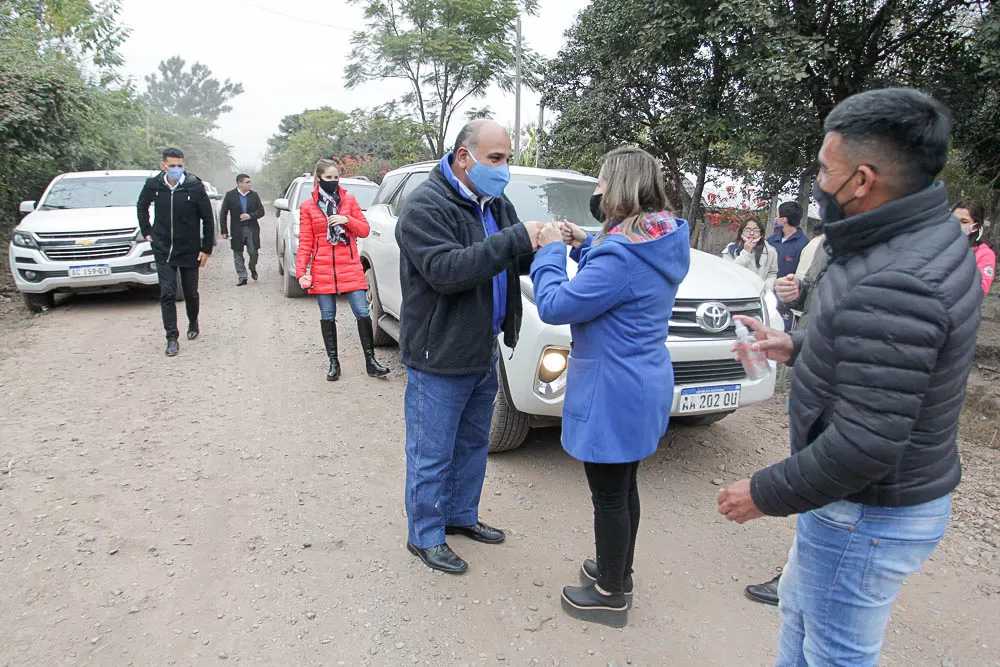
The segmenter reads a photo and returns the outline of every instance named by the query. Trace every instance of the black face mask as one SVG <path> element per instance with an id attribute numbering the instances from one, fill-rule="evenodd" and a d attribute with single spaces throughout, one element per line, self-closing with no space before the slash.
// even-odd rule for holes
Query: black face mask
<path id="1" fill-rule="evenodd" d="M 842 204 L 837 200 L 837 195 L 848 185 L 859 170 L 856 169 L 846 181 L 832 194 L 821 189 L 817 181 L 814 183 L 812 195 L 818 204 L 820 217 L 824 225 L 840 221 L 846 217 L 846 213 L 844 207 L 854 201 L 857 198 L 852 198 Z"/>
<path id="2" fill-rule="evenodd" d="M 339 185 L 339 180 L 320 180 L 319 184 L 322 190 L 328 194 L 333 195 L 338 191 Z"/>
<path id="3" fill-rule="evenodd" d="M 603 199 L 603 194 L 599 193 L 597 194 L 593 194 L 590 199 L 590 211 L 593 217 L 599 221 L 603 222 L 605 217 L 601 207 Z"/>

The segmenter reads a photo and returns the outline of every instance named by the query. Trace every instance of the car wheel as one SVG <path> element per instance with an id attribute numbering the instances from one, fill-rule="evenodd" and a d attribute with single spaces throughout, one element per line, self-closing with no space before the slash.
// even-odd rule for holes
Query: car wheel
<path id="1" fill-rule="evenodd" d="M 177 302 L 181 302 L 185 301 L 185 297 L 181 280 L 180 270 L 178 268 L 177 273 L 177 291 L 175 301 Z"/>
<path id="2" fill-rule="evenodd" d="M 283 253 L 280 247 L 280 242 L 276 232 L 276 251 L 278 268 L 278 272 L 279 276 L 283 276 L 285 273 L 283 258 Z"/>
<path id="3" fill-rule="evenodd" d="M 54 307 L 54 294 L 50 292 L 40 294 L 22 293 L 23 302 L 30 312 L 35 313 L 40 313 L 45 312 Z"/>
<path id="4" fill-rule="evenodd" d="M 285 271 L 282 283 L 282 292 L 285 297 L 292 298 L 298 298 L 306 296 L 307 292 L 302 289 L 295 277 L 294 272 L 290 271 Z"/>
<path id="5" fill-rule="evenodd" d="M 367 285 L 367 298 L 372 322 L 373 334 L 373 339 L 375 346 L 380 347 L 391 345 L 394 342 L 391 336 L 382 329 L 379 325 L 379 321 L 384 314 L 379 297 L 373 267 L 368 267 L 365 271 L 365 277 Z"/>
<path id="6" fill-rule="evenodd" d="M 695 427 L 702 426 L 707 426 L 719 422 L 734 412 L 730 411 L 702 415 L 686 416 L 680 416 L 671 418 L 671 422 L 679 425 Z"/>
<path id="7" fill-rule="evenodd" d="M 500 377 L 499 389 L 496 396 L 493 419 L 491 425 L 488 453 L 497 453 L 515 450 L 523 444 L 528 434 L 529 428 L 529 416 L 515 408 L 511 402 L 507 388 L 506 377 L 502 361 L 498 370 Z"/>

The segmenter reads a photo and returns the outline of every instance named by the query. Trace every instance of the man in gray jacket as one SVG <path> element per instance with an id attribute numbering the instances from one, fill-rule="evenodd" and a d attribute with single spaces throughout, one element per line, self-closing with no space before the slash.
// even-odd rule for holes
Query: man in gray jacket
<path id="1" fill-rule="evenodd" d="M 951 492 L 961 479 L 956 437 L 965 388 L 974 356 L 982 296 L 976 265 L 950 208 L 944 184 L 935 182 L 949 151 L 950 120 L 946 108 L 926 95 L 907 89 L 870 91 L 846 99 L 828 116 L 815 192 L 832 257 L 818 289 L 808 330 L 789 335 L 742 317 L 757 332 L 757 347 L 773 360 L 794 364 L 790 404 L 791 456 L 721 491 L 718 511 L 739 524 L 759 517 L 799 514 L 796 537 L 779 586 L 782 625 L 777 665 L 824 664 L 877 665 L 891 606 L 904 579 L 921 567 L 943 536 L 949 519 Z"/>

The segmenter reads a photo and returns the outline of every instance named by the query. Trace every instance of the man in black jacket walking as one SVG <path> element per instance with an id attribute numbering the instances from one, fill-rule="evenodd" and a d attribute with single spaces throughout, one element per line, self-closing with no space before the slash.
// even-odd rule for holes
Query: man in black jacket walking
<path id="1" fill-rule="evenodd" d="M 248 280 L 247 269 L 244 253 L 244 247 L 249 255 L 249 266 L 250 274 L 254 280 L 258 280 L 257 266 L 259 250 L 261 246 L 259 220 L 265 216 L 265 209 L 257 192 L 251 190 L 251 179 L 249 175 L 241 173 L 236 177 L 237 187 L 226 193 L 220 208 L 220 231 L 223 239 L 229 238 L 231 229 L 231 245 L 234 255 L 234 262 L 238 278 L 237 286 L 245 286 Z"/>
<path id="2" fill-rule="evenodd" d="M 194 340 L 199 334 L 199 304 L 198 285 L 199 269 L 205 266 L 212 251 L 214 236 L 214 219 L 211 204 L 201 180 L 196 175 L 184 171 L 184 155 L 179 149 L 169 148 L 163 151 L 161 166 L 163 173 L 147 180 L 140 194 L 137 205 L 138 220 L 142 235 L 151 242 L 157 266 L 160 289 L 161 312 L 167 340 L 166 355 L 175 357 L 179 352 L 176 306 L 179 272 L 188 318 L 187 339 Z M 149 209 L 152 204 L 154 212 L 151 226 Z"/>
<path id="3" fill-rule="evenodd" d="M 950 514 L 950 497 L 961 476 L 956 437 L 966 383 L 974 357 L 982 296 L 976 264 L 949 206 L 945 185 L 935 182 L 948 157 L 950 122 L 947 110 L 928 96 L 910 89 L 871 91 L 848 98 L 828 115 L 815 193 L 832 257 L 817 291 L 808 330 L 788 335 L 742 317 L 757 331 L 758 347 L 776 361 L 795 363 L 789 407 L 792 456 L 724 490 L 719 497 L 719 512 L 740 523 L 765 515 L 784 516 L 799 513 L 796 537 L 779 585 L 782 624 L 777 665 L 824 664 L 877 665 L 891 606 L 905 577 L 917 571 L 944 535 Z"/>
<path id="4" fill-rule="evenodd" d="M 478 120 L 462 128 L 454 148 L 406 200 L 395 232 L 401 255 L 402 312 L 400 322 L 400 354 L 409 374 L 405 397 L 407 471 L 405 500 L 408 517 L 408 549 L 431 568 L 453 574 L 463 573 L 468 565 L 446 544 L 445 534 L 461 534 L 485 544 L 504 542 L 504 532 L 479 522 L 478 508 L 485 474 L 490 427 L 497 388 L 497 336 L 502 333 L 507 346 L 516 345 L 521 318 L 520 274 L 528 273 L 541 228 L 540 222 L 520 223 L 513 206 L 503 193 L 509 180 L 510 138 L 506 130 L 492 121 Z"/>

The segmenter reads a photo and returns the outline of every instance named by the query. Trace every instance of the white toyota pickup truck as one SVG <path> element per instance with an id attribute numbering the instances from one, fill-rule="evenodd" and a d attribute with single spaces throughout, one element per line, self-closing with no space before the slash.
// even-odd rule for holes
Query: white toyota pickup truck
<path id="1" fill-rule="evenodd" d="M 780 321 L 773 295 L 766 294 L 761 280 L 754 274 L 712 255 L 692 250 L 690 272 L 679 289 L 666 342 L 674 366 L 675 384 L 672 414 L 675 421 L 696 425 L 717 422 L 741 407 L 768 400 L 775 391 L 775 373 L 752 382 L 730 352 L 735 336 L 732 314 L 749 315 L 770 323 Z M 561 418 L 570 343 L 570 326 L 545 324 L 537 315 L 530 278 L 522 277 L 523 318 L 518 346 L 512 350 L 501 343 L 500 384 L 491 432 L 490 453 L 515 449 L 523 443 L 530 428 L 557 424 Z M 388 173 L 366 214 L 372 230 L 360 247 L 376 331 L 376 344 L 383 345 L 398 337 L 402 296 L 399 271 L 400 253 L 394 235 L 398 215 L 409 193 L 426 180 L 437 161 L 410 165 Z M 522 220 L 568 219 L 594 232 L 600 227 L 589 212 L 589 200 L 597 180 L 571 171 L 511 167 L 511 180 L 506 192 Z M 575 262 L 569 261 L 569 271 L 575 271 Z"/>

